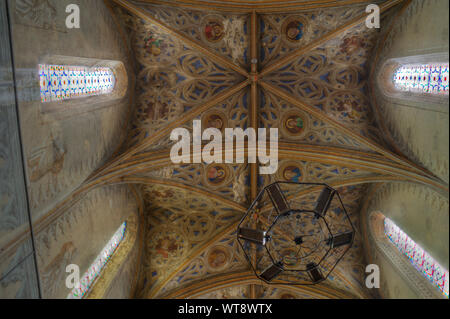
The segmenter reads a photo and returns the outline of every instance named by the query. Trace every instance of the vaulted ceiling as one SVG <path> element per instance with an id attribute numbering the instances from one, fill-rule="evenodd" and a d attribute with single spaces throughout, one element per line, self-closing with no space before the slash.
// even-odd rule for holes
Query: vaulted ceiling
<path id="1" fill-rule="evenodd" d="M 362 236 L 359 230 L 359 209 L 368 183 L 386 181 L 410 181 L 426 184 L 438 190 L 441 186 L 434 176 L 393 151 L 385 142 L 378 124 L 380 116 L 369 100 L 371 64 L 381 32 L 365 26 L 367 1 L 343 1 L 341 5 L 328 1 L 301 2 L 291 3 L 266 1 L 258 7 L 252 1 L 224 3 L 211 1 L 206 11 L 207 1 L 136 1 L 114 0 L 108 3 L 135 63 L 136 76 L 134 101 L 135 115 L 124 151 L 94 174 L 87 183 L 123 182 L 139 185 L 145 202 L 147 230 L 145 237 L 143 266 L 144 272 L 138 297 L 217 298 L 363 298 L 372 296 L 364 287 L 364 255 L 362 249 Z M 260 189 L 271 182 L 284 180 L 326 183 L 338 189 L 357 231 L 354 245 L 326 282 L 310 287 L 264 286 L 255 278 L 237 244 L 235 232 L 237 224 Z M 183 127 L 191 130 L 194 119 L 201 119 L 203 127 L 279 128 L 279 169 L 274 175 L 259 175 L 257 164 L 173 164 L 169 156 L 172 143 L 169 138 L 172 128 Z M 405 2 L 397 0 L 379 2 L 383 20 L 392 19 Z M 317 190 L 309 190 L 288 195 L 301 202 L 317 196 Z"/>

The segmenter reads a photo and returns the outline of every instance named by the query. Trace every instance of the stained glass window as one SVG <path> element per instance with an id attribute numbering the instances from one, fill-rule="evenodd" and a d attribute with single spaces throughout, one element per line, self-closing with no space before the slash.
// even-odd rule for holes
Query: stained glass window
<path id="1" fill-rule="evenodd" d="M 405 65 L 398 68 L 394 73 L 393 78 L 393 82 L 396 89 L 403 91 L 437 94 L 438 95 L 449 95 L 449 63 L 434 63 L 436 64 L 414 65 Z"/>
<path id="2" fill-rule="evenodd" d="M 67 297 L 69 299 L 81 299 L 84 297 L 100 274 L 102 270 L 113 254 L 121 242 L 124 238 L 126 229 L 126 222 L 124 222 L 119 228 L 88 269 L 85 273 L 80 279 L 80 287 L 72 290 Z"/>
<path id="3" fill-rule="evenodd" d="M 421 272 L 430 282 L 437 286 L 442 293 L 446 296 L 449 297 L 449 272 L 440 265 L 425 251 L 417 244 L 404 232 L 388 218 L 384 218 L 384 226 L 385 234 L 396 247 L 404 254 L 405 254 L 417 270 Z"/>
<path id="4" fill-rule="evenodd" d="M 39 65 L 40 88 L 41 102 L 50 102 L 104 94 L 112 93 L 115 85 L 115 77 L 113 72 L 110 68 L 104 67 L 91 67 L 51 65 Z"/>

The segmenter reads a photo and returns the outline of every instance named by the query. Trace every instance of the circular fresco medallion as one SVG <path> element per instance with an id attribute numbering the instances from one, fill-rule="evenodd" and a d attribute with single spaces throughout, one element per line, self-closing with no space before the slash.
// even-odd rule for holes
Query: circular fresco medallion
<path id="1" fill-rule="evenodd" d="M 285 39 L 291 42 L 299 42 L 304 36 L 306 29 L 306 23 L 302 18 L 298 17 L 293 17 L 288 19 L 283 23 L 282 28 L 282 34 Z"/>
<path id="2" fill-rule="evenodd" d="M 210 249 L 206 255 L 206 260 L 207 264 L 210 269 L 218 271 L 224 269 L 228 264 L 230 260 L 230 255 L 231 255 L 229 251 L 226 247 L 222 246 L 215 246 Z"/>
<path id="3" fill-rule="evenodd" d="M 229 172 L 228 167 L 222 164 L 214 164 L 214 163 L 207 166 L 206 171 L 205 178 L 206 176 L 206 181 L 209 185 L 216 186 L 222 185 L 227 180 L 229 176 Z"/>
<path id="4" fill-rule="evenodd" d="M 293 111 L 289 112 L 282 117 L 282 123 L 281 127 L 284 134 L 286 138 L 293 139 L 298 139 L 303 137 L 308 130 L 309 125 L 308 121 L 308 117 L 300 111 Z"/>
<path id="5" fill-rule="evenodd" d="M 218 19 L 214 17 L 205 20 L 204 26 L 203 29 L 203 34 L 206 40 L 213 43 L 222 40 L 225 34 L 224 30 L 224 26 L 222 22 Z"/>
<path id="6" fill-rule="evenodd" d="M 279 172 L 280 178 L 286 181 L 297 182 L 301 182 L 303 179 L 304 175 L 302 167 L 297 163 L 295 162 L 287 162 L 289 163 L 282 164 L 278 172 Z"/>
<path id="7" fill-rule="evenodd" d="M 203 116 L 202 121 L 202 128 L 205 129 L 210 128 L 214 128 L 218 129 L 223 132 L 227 124 L 226 118 L 224 114 L 216 112 L 212 113 L 210 113 Z"/>
<path id="8" fill-rule="evenodd" d="M 301 116 L 291 115 L 286 120 L 284 124 L 286 128 L 287 131 L 294 135 L 298 135 L 302 133 L 304 130 L 304 121 Z"/>

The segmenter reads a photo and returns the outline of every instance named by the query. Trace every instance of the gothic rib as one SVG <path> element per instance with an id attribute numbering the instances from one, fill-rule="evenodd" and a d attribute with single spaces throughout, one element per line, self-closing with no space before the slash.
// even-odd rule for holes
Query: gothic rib
<path id="1" fill-rule="evenodd" d="M 380 189 L 384 186 L 385 183 L 374 184 L 371 188 L 370 187 L 363 202 L 361 206 L 360 213 L 360 227 L 363 232 L 364 236 L 362 237 L 362 241 L 364 245 L 365 248 L 369 247 L 368 246 L 369 240 L 369 232 L 368 234 L 369 229 L 367 227 L 367 220 L 366 213 L 369 207 L 371 201 L 378 191 Z M 374 260 L 371 249 L 365 249 L 368 258 L 368 261 L 372 261 Z"/>
<path id="2" fill-rule="evenodd" d="M 303 155 L 298 154 L 297 159 L 304 159 L 315 160 L 319 162 L 331 163 L 362 168 L 379 173 L 387 173 L 396 176 L 395 180 L 402 181 L 409 181 L 418 182 L 429 185 L 445 193 L 447 188 L 443 185 L 408 171 L 406 167 L 396 167 L 394 163 L 384 160 L 374 160 L 370 157 L 362 157 L 358 159 L 357 153 L 361 154 L 363 152 L 353 152 L 352 150 L 347 158 L 348 162 L 344 162 L 342 154 L 330 154 L 308 152 L 307 148 L 323 149 L 324 147 L 305 145 L 300 147 L 296 146 L 294 150 L 290 150 L 282 144 L 280 144 L 280 158 L 291 158 L 297 153 L 303 153 Z M 92 189 L 110 183 L 115 179 L 120 178 L 132 173 L 135 174 L 141 171 L 146 171 L 157 164 L 154 162 L 149 162 L 141 153 L 139 163 L 134 163 L 142 168 L 131 171 L 131 163 L 124 163 L 125 171 L 120 171 L 114 170 L 110 173 L 88 183 L 83 184 L 62 201 L 50 211 L 36 222 L 36 227 L 37 231 L 43 228 L 62 214 L 67 208 L 71 206 L 81 198 L 82 194 L 86 193 Z M 167 163 L 167 152 L 158 154 L 159 158 L 162 163 Z M 334 155 L 334 160 L 326 159 Z M 147 162 L 150 167 L 143 165 Z M 282 149 L 286 149 L 286 154 Z M 325 147 L 329 150 L 331 148 Z M 367 156 L 374 156 L 370 154 Z"/>
<path id="3" fill-rule="evenodd" d="M 148 137 L 137 145 L 130 148 L 121 155 L 114 158 L 100 169 L 96 174 L 88 178 L 87 181 L 91 182 L 100 178 L 107 174 L 109 170 L 114 169 L 114 166 L 118 165 L 128 159 L 135 154 L 142 151 L 156 141 L 169 134 L 174 129 L 181 126 L 204 112 L 210 108 L 215 106 L 219 103 L 237 93 L 249 85 L 248 79 L 220 93 L 208 101 L 188 111 L 181 117 L 168 125 L 151 136 Z"/>
<path id="4" fill-rule="evenodd" d="M 201 189 L 197 187 L 184 184 L 167 180 L 158 179 L 146 177 L 132 176 L 127 176 L 119 179 L 118 183 L 132 184 L 155 185 L 160 185 L 169 186 L 178 189 L 188 190 L 189 191 L 216 201 L 222 204 L 239 212 L 245 213 L 247 208 L 241 205 L 236 202 L 223 197 L 211 192 Z"/>
<path id="5" fill-rule="evenodd" d="M 200 280 L 180 289 L 174 291 L 165 296 L 164 299 L 168 299 L 172 298 L 181 299 L 194 298 L 203 294 L 215 291 L 224 288 L 240 285 L 255 284 L 264 285 L 261 281 L 257 279 L 252 271 L 243 271 L 241 272 L 231 273 L 212 277 L 205 280 Z M 321 286 L 316 285 L 316 286 L 289 287 L 291 290 L 301 292 L 309 292 L 317 298 L 344 299 L 354 299 L 358 297 L 347 292 L 346 292 L 323 285 Z M 286 289 L 286 286 L 282 285 L 269 285 L 272 287 L 282 288 Z"/>
<path id="6" fill-rule="evenodd" d="M 203 253 L 210 247 L 228 235 L 232 231 L 236 229 L 239 223 L 239 221 L 233 223 L 217 234 L 210 240 L 204 245 L 200 247 L 190 255 L 190 257 L 179 266 L 164 280 L 151 289 L 149 289 L 143 294 L 149 298 L 155 297 L 158 293 L 177 273 L 183 269 L 193 260 L 199 256 Z M 337 188 L 343 186 L 356 185 L 360 184 L 373 183 L 378 183 L 382 182 L 389 181 L 391 177 L 387 176 L 370 176 L 372 177 L 367 177 L 344 180 L 337 181 L 329 183 L 330 186 Z M 292 197 L 288 197 L 289 199 Z"/>
<path id="7" fill-rule="evenodd" d="M 153 287 L 144 292 L 144 296 L 151 298 L 157 295 L 160 290 L 180 271 L 186 267 L 192 260 L 199 256 L 218 241 L 222 239 L 237 227 L 237 223 L 233 223 L 214 236 L 208 241 L 203 245 L 198 247 L 193 251 L 191 252 L 190 256 L 173 271 L 161 282 L 157 284 Z"/>
<path id="8" fill-rule="evenodd" d="M 232 12 L 249 13 L 255 10 L 258 13 L 264 13 L 275 12 L 279 13 L 286 12 L 298 12 L 322 8 L 327 8 L 339 6 L 354 5 L 369 3 L 373 3 L 373 1 L 363 0 L 318 0 L 297 2 L 295 1 L 263 1 L 242 3 L 242 1 L 221 1 L 223 2 L 211 1 L 181 0 L 182 1 L 152 0 L 141 0 L 140 2 L 178 7 L 183 8 L 202 10 L 208 10 L 213 6 L 216 10 L 226 12 Z"/>
<path id="9" fill-rule="evenodd" d="M 369 72 L 370 76 L 368 77 L 369 81 L 369 94 L 372 98 L 371 100 L 377 123 L 380 127 L 384 137 L 392 148 L 394 149 L 396 153 L 401 154 L 406 157 L 396 144 L 392 136 L 385 123 L 382 119 L 382 117 L 379 111 L 379 107 L 374 92 L 374 86 L 373 79 L 375 72 L 375 68 L 378 62 L 380 51 L 384 46 L 386 40 L 393 28 L 397 19 L 401 17 L 411 3 L 411 0 L 405 0 L 405 2 L 401 8 L 396 14 L 387 31 L 382 38 L 377 47 L 375 53 L 373 60 L 372 65 Z"/>
<path id="10" fill-rule="evenodd" d="M 251 62 L 251 77 L 256 76 L 257 70 L 257 59 L 258 55 L 257 48 L 257 17 L 256 12 L 252 12 L 251 17 L 251 28 L 250 26 L 251 34 L 250 40 Z M 250 108 L 250 126 L 256 131 L 258 127 L 258 92 L 257 81 L 251 81 Z M 251 198 L 254 199 L 257 195 L 257 187 L 258 171 L 256 163 L 250 163 L 250 190 Z"/>
<path id="11" fill-rule="evenodd" d="M 132 182 L 132 177 L 128 177 L 128 176 L 122 179 L 123 180 L 128 182 Z M 108 183 L 113 181 L 112 179 L 111 181 L 106 179 L 102 182 L 104 182 Z M 116 2 L 125 2 L 127 1 L 113 0 Z M 125 162 L 127 163 L 123 163 L 126 165 L 130 164 L 129 162 Z M 138 157 L 130 157 L 131 160 L 131 158 L 135 159 Z M 132 173 L 127 173 L 127 175 L 131 174 Z M 339 161 L 339 159 L 336 159 L 336 161 Z M 290 158 L 288 155 L 287 158 Z M 156 139 L 157 138 L 153 139 L 156 140 Z M 165 155 L 166 157 L 168 156 L 166 155 Z M 315 157 L 310 157 L 313 158 Z M 150 142 L 149 144 L 151 144 Z M 404 169 L 406 169 L 405 167 Z M 86 191 L 88 191 L 87 189 Z"/>
<path id="12" fill-rule="evenodd" d="M 398 181 L 407 181 L 416 182 L 428 185 L 438 190 L 442 193 L 446 192 L 448 189 L 447 185 L 439 182 L 432 178 L 419 174 L 407 166 L 393 162 L 382 156 L 374 154 L 342 148 L 306 144 L 286 143 L 279 143 L 279 159 L 305 160 L 360 169 L 379 174 L 396 176 Z M 103 176 L 98 178 L 98 181 L 105 181 L 116 179 L 128 175 L 142 173 L 162 166 L 166 166 L 171 164 L 169 148 L 164 150 L 151 151 L 135 155 L 128 160 L 104 172 Z"/>
<path id="13" fill-rule="evenodd" d="M 416 173 L 426 176 L 429 179 L 437 180 L 437 178 L 424 169 L 406 159 L 399 156 L 384 148 L 376 143 L 344 126 L 344 125 L 329 117 L 328 115 L 314 107 L 283 91 L 277 87 L 264 81 L 260 81 L 260 85 L 266 90 L 308 113 L 321 120 L 332 125 L 337 129 L 378 153 L 384 155 L 386 158 L 403 165 L 411 167 Z"/>
<path id="14" fill-rule="evenodd" d="M 365 21 L 369 13 L 365 13 L 345 24 L 328 33 L 316 40 L 311 43 L 289 53 L 277 60 L 276 62 L 272 63 L 266 67 L 260 72 L 260 76 L 262 77 L 280 68 L 284 65 L 292 61 L 292 60 L 309 51 L 345 32 L 353 27 L 358 25 Z M 380 5 L 380 13 L 381 13 L 400 3 L 405 0 L 389 0 Z"/>
<path id="15" fill-rule="evenodd" d="M 139 263 L 142 252 L 142 245 L 143 239 L 142 235 L 143 231 L 142 217 L 141 214 L 143 207 L 139 204 L 138 211 L 132 223 L 127 223 L 127 228 L 125 237 L 102 271 L 101 275 L 94 283 L 92 287 L 88 292 L 85 298 L 88 299 L 103 299 L 114 279 L 120 272 L 123 264 L 129 256 L 132 250 L 134 245 L 138 245 L 139 252 L 137 259 Z M 137 265 L 136 270 L 133 277 L 132 291 L 137 288 L 137 276 L 140 265 Z M 128 215 L 132 217 L 132 214 Z"/>
<path id="16" fill-rule="evenodd" d="M 258 126 L 258 89 L 257 78 L 258 66 L 257 62 L 258 57 L 257 40 L 257 24 L 257 16 L 255 11 L 251 12 L 250 29 L 251 33 L 250 38 L 251 71 L 250 78 L 251 76 L 250 106 L 250 127 L 257 131 Z M 256 198 L 258 191 L 258 170 L 257 163 L 250 163 L 250 197 L 252 201 Z M 252 283 L 249 287 L 250 289 L 250 299 L 256 299 L 256 287 Z M 256 262 L 257 256 L 254 243 L 252 247 L 254 262 Z M 256 228 L 256 224 L 252 226 Z"/>
<path id="17" fill-rule="evenodd" d="M 347 186 L 352 186 L 362 184 L 378 184 L 388 182 L 392 182 L 397 181 L 390 176 L 381 175 L 377 176 L 373 176 L 352 178 L 345 180 L 341 180 L 328 183 L 329 186 L 336 188 Z M 290 200 L 300 198 L 312 192 L 319 191 L 323 187 L 317 186 L 314 187 L 306 188 L 297 193 L 287 196 L 287 199 Z M 269 204 L 261 208 L 261 212 L 269 210 L 272 206 Z"/>
<path id="18" fill-rule="evenodd" d="M 134 289 L 130 292 L 130 299 L 132 299 L 138 294 L 139 281 L 143 272 L 142 268 L 144 255 L 145 228 L 146 230 L 145 214 L 144 199 L 143 201 L 142 193 L 138 191 L 134 184 L 130 186 L 130 187 L 135 197 L 138 204 L 139 222 L 141 228 L 139 234 L 139 242 L 138 255 L 137 259 L 139 263 L 136 268 L 133 281 L 133 285 Z"/>
<path id="19" fill-rule="evenodd" d="M 227 58 L 206 47 L 198 41 L 192 39 L 179 31 L 168 26 L 161 21 L 153 17 L 149 13 L 128 1 L 126 0 L 111 0 L 135 15 L 140 18 L 146 21 L 158 26 L 169 34 L 177 38 L 188 45 L 209 57 L 214 61 L 233 70 L 238 73 L 246 77 L 248 76 L 248 72 L 244 69 L 238 65 L 234 63 Z"/>

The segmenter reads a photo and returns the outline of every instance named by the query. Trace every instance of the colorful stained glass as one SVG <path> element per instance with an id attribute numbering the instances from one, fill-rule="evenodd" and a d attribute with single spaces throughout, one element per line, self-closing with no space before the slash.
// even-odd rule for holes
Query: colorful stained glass
<path id="1" fill-rule="evenodd" d="M 106 94 L 113 92 L 115 84 L 115 77 L 113 72 L 110 68 L 102 67 L 91 67 L 51 65 L 39 65 L 40 86 L 41 102 L 50 102 L 97 95 Z"/>
<path id="2" fill-rule="evenodd" d="M 405 65 L 400 67 L 394 72 L 393 79 L 394 86 L 399 90 L 404 91 L 416 92 L 443 95 L 449 95 L 449 63 L 434 63 L 436 64 L 416 65 Z"/>
<path id="3" fill-rule="evenodd" d="M 69 299 L 81 299 L 84 297 L 100 274 L 102 270 L 113 254 L 121 242 L 124 238 L 126 229 L 126 222 L 124 222 L 119 228 L 110 240 L 85 273 L 80 279 L 80 287 L 72 290 L 67 297 Z"/>
<path id="4" fill-rule="evenodd" d="M 407 256 L 416 269 L 423 273 L 426 278 L 440 289 L 443 294 L 448 297 L 449 295 L 449 272 L 440 265 L 405 233 L 389 219 L 385 217 L 384 222 L 384 230 L 386 235 L 399 250 Z"/>

